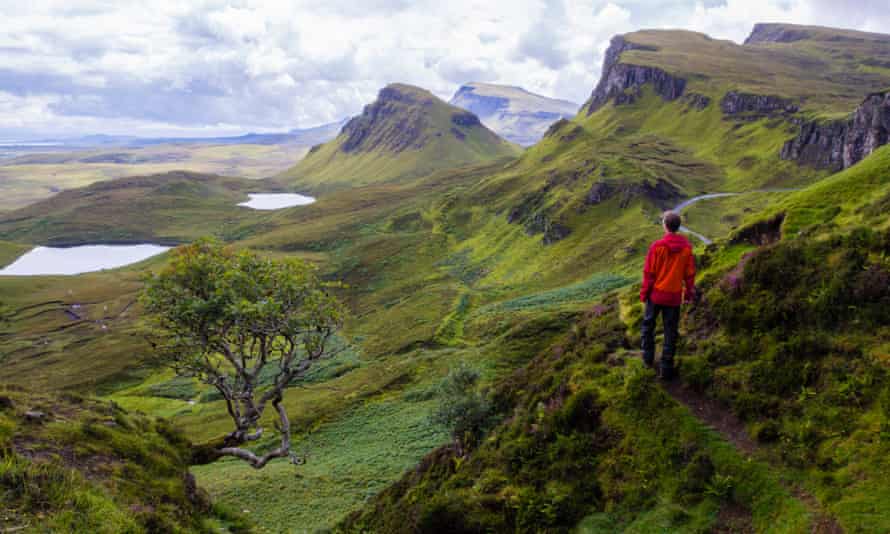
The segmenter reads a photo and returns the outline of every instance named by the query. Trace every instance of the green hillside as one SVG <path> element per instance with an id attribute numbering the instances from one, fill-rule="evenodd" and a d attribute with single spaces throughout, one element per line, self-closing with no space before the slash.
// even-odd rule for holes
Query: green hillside
<path id="1" fill-rule="evenodd" d="M 193 175 L 131 179 L 68 192 L 0 220 L 0 239 L 25 243 L 169 239 L 180 243 L 208 233 L 274 257 L 299 255 L 316 263 L 325 279 L 345 282 L 337 292 L 351 311 L 340 341 L 344 349 L 285 392 L 296 450 L 308 460 L 302 467 L 276 462 L 259 472 L 232 460 L 192 468 L 198 482 L 216 502 L 249 512 L 261 531 L 440 532 L 711 532 L 818 532 L 886 530 L 888 339 L 886 313 L 889 149 L 885 146 L 839 174 L 780 156 L 806 117 L 852 114 L 872 88 L 890 81 L 880 67 L 883 38 L 843 31 L 785 26 L 761 28 L 744 47 L 685 32 L 639 32 L 623 38 L 644 48 L 612 50 L 619 86 L 604 85 L 574 119 L 556 122 L 542 141 L 521 154 L 426 92 L 400 85 L 391 86 L 337 137 L 278 180 L 301 190 L 323 191 L 313 205 L 259 214 L 234 208 L 248 190 L 243 181 Z M 0 383 L 28 379 L 34 388 L 73 390 L 167 419 L 196 444 L 231 431 L 224 404 L 211 388 L 157 366 L 141 332 L 141 310 L 135 299 L 143 272 L 160 269 L 166 257 L 122 269 L 73 277 L 0 277 L 0 301 L 9 311 L 0 331 Z M 683 321 L 682 385 L 665 389 L 637 361 L 640 311 L 635 287 L 647 245 L 661 234 L 658 215 L 685 199 L 714 191 L 746 194 L 699 202 L 685 211 L 688 226 L 716 241 L 708 247 L 695 240 L 705 300 Z M 465 451 L 454 447 L 448 429 L 430 421 L 447 396 L 446 377 L 465 366 L 480 372 L 478 392 L 491 406 L 489 431 Z M 733 98 L 729 112 L 720 104 L 727 94 L 747 91 L 780 99 Z M 826 80 L 794 61 L 827 61 Z M 733 424 L 723 429 L 696 409 L 704 405 Z M 720 70 L 709 59 L 720 53 L 733 60 Z"/>
<path id="2" fill-rule="evenodd" d="M 708 532 L 877 532 L 890 528 L 890 509 L 886 508 L 890 417 L 889 333 L 885 310 L 890 300 L 890 268 L 886 261 L 890 243 L 885 206 L 890 185 L 890 147 L 885 147 L 853 169 L 799 192 L 781 203 L 781 242 L 762 246 L 759 232 L 770 233 L 775 212 L 763 211 L 730 239 L 701 256 L 703 302 L 684 318 L 683 385 L 656 387 L 652 371 L 643 369 L 638 352 L 625 349 L 638 344 L 641 311 L 636 288 L 594 305 L 528 365 L 496 382 L 490 394 L 499 423 L 469 454 L 451 444 L 438 449 L 339 526 L 338 532 L 438 532 L 447 525 L 450 532 Z M 838 209 L 826 208 L 824 194 L 848 191 Z M 824 215 L 803 228 L 797 217 L 818 210 Z"/>
<path id="3" fill-rule="evenodd" d="M 250 525 L 237 514 L 211 504 L 205 492 L 195 486 L 194 480 L 188 472 L 189 455 L 188 442 L 167 423 L 125 411 L 113 403 L 95 401 L 75 395 L 33 394 L 20 389 L 2 387 L 0 392 L 0 528 L 5 532 L 73 532 L 116 533 L 180 532 L 184 533 L 247 532 Z"/>
<path id="4" fill-rule="evenodd" d="M 339 188 L 402 180 L 423 176 L 435 171 L 512 156 L 519 152 L 519 148 L 503 140 L 480 123 L 475 115 L 446 103 L 424 89 L 402 84 L 392 84 L 381 90 L 376 101 L 365 108 L 364 112 L 347 123 L 336 140 L 312 148 L 308 155 L 294 167 L 279 175 L 279 179 L 297 187 L 302 191 L 329 191 Z"/>
<path id="5" fill-rule="evenodd" d="M 0 239 L 17 242 L 50 245 L 70 245 L 88 243 L 141 242 L 180 243 L 208 234 L 223 236 L 242 220 L 259 216 L 255 211 L 235 206 L 248 199 L 245 192 L 268 188 L 267 183 L 189 172 L 177 171 L 163 174 L 115 179 L 61 192 L 50 198 L 0 216 Z"/>
<path id="6" fill-rule="evenodd" d="M 789 99 L 808 113 L 826 116 L 836 113 L 848 114 L 868 93 L 885 90 L 890 80 L 890 68 L 883 60 L 890 52 L 890 36 L 845 30 L 784 24 L 772 26 L 778 30 L 784 29 L 785 34 L 770 35 L 769 25 L 758 25 L 745 45 L 739 45 L 730 41 L 716 40 L 699 33 L 670 30 L 649 30 L 634 32 L 623 37 L 634 46 L 623 55 L 621 60 L 630 64 L 655 67 L 688 80 L 687 92 L 723 96 L 720 91 L 733 89 L 746 93 L 776 96 Z"/>

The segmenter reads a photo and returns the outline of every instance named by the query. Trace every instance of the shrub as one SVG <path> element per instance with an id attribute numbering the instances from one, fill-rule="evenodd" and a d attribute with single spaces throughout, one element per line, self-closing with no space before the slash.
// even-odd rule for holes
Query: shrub
<path id="1" fill-rule="evenodd" d="M 440 403 L 432 418 L 435 424 L 451 429 L 452 437 L 457 445 L 464 451 L 471 449 L 481 438 L 490 427 L 493 420 L 492 404 L 486 395 L 479 391 L 478 383 L 479 379 L 479 371 L 462 364 L 450 372 L 440 386 Z"/>

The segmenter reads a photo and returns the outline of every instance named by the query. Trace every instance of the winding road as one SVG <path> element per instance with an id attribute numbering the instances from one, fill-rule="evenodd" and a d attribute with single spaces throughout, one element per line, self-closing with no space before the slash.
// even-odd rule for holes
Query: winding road
<path id="1" fill-rule="evenodd" d="M 682 202 L 676 206 L 671 210 L 679 214 L 686 208 L 698 202 L 703 200 L 727 197 L 753 193 L 785 193 L 799 191 L 799 189 L 787 188 L 789 189 L 763 189 L 740 192 L 733 192 L 713 193 L 705 194 L 693 197 Z M 694 236 L 700 240 L 706 245 L 712 244 L 713 240 L 685 226 L 681 226 L 680 229 L 683 232 Z"/>

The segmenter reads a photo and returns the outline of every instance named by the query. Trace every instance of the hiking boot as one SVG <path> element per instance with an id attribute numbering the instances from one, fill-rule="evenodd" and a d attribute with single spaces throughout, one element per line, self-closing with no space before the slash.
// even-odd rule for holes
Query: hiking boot
<path id="1" fill-rule="evenodd" d="M 672 367 L 659 367 L 658 377 L 661 381 L 668 382 L 672 381 L 676 379 L 676 370 Z"/>
<path id="2" fill-rule="evenodd" d="M 654 367 L 654 355 L 649 355 L 645 353 L 643 353 L 642 358 L 643 363 L 646 368 L 650 368 L 650 369 Z"/>

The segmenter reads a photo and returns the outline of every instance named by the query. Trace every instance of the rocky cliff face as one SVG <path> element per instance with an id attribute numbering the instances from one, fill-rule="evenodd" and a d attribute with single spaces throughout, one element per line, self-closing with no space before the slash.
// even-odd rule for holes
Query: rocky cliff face
<path id="1" fill-rule="evenodd" d="M 845 167 L 853 165 L 890 141 L 890 91 L 869 95 L 854 115 L 846 140 L 844 151 Z"/>
<path id="2" fill-rule="evenodd" d="M 794 160 L 801 164 L 838 171 L 854 165 L 877 149 L 890 141 L 890 91 L 869 95 L 850 118 L 842 121 L 816 122 L 797 121 L 801 129 L 797 136 L 785 143 L 780 153 L 781 159 Z"/>
<path id="3" fill-rule="evenodd" d="M 661 69 L 656 67 L 633 65 L 620 62 L 620 57 L 623 52 L 636 49 L 647 49 L 626 40 L 621 36 L 616 36 L 612 40 L 609 48 L 606 53 L 603 68 L 602 76 L 587 105 L 588 116 L 602 107 L 612 99 L 616 105 L 631 103 L 639 96 L 643 85 L 651 83 L 656 93 L 669 102 L 682 96 L 686 86 L 686 80 L 672 75 Z"/>
<path id="4" fill-rule="evenodd" d="M 551 124 L 563 118 L 570 118 L 576 114 L 579 106 L 575 103 L 546 97 L 532 93 L 518 87 L 479 83 L 471 83 L 461 87 L 455 94 L 449 103 L 467 110 L 478 116 L 485 125 L 509 141 L 525 146 L 532 145 L 541 139 Z"/>
<path id="5" fill-rule="evenodd" d="M 341 133 L 347 136 L 340 149 L 345 153 L 367 151 L 383 148 L 395 153 L 411 148 L 419 148 L 423 146 L 423 140 L 419 137 L 426 125 L 424 114 L 409 112 L 412 107 L 424 105 L 425 95 L 412 91 L 404 90 L 397 86 L 387 86 L 379 92 L 377 100 L 365 107 L 362 114 L 351 119 L 343 128 Z"/>
<path id="6" fill-rule="evenodd" d="M 721 99 L 721 109 L 725 115 L 739 115 L 744 114 L 758 116 L 771 116 L 779 114 L 789 114 L 797 112 L 800 108 L 789 99 L 771 95 L 762 95 L 730 91 Z"/>

